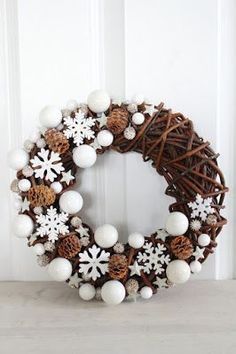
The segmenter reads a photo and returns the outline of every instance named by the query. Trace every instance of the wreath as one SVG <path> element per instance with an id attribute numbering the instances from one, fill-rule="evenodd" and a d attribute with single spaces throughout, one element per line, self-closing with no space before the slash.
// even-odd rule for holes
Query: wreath
<path id="1" fill-rule="evenodd" d="M 221 212 L 225 195 L 227 189 L 223 175 L 217 164 L 218 155 L 211 148 L 209 142 L 203 140 L 194 130 L 192 121 L 180 114 L 165 108 L 163 102 L 156 106 L 146 102 L 137 94 L 131 102 L 112 101 L 106 91 L 98 90 L 91 93 L 86 104 L 79 104 L 73 100 L 69 101 L 65 109 L 61 110 L 53 106 L 47 106 L 41 112 L 39 118 L 42 127 L 36 131 L 25 141 L 23 149 L 16 149 L 10 152 L 9 159 L 10 166 L 18 173 L 11 185 L 11 190 L 16 193 L 16 205 L 18 212 L 13 224 L 13 230 L 16 236 L 27 239 L 37 256 L 37 261 L 40 266 L 45 267 L 52 278 L 57 281 L 65 281 L 72 287 L 76 289 L 83 300 L 100 299 L 109 304 L 119 304 L 127 297 L 135 298 L 139 293 L 144 300 L 149 298 L 160 289 L 186 282 L 192 273 L 199 273 L 207 256 L 217 247 L 216 239 L 226 221 Z M 117 229 L 111 224 L 100 225 L 94 232 L 90 226 L 80 218 L 79 213 L 83 205 L 83 199 L 79 192 L 72 189 L 76 181 L 77 170 L 93 166 L 98 156 L 111 149 L 121 153 L 132 151 L 142 154 L 143 160 L 149 161 L 159 174 L 164 177 L 168 185 L 165 193 L 176 200 L 169 207 L 165 228 L 159 229 L 147 236 L 137 232 L 130 234 L 126 245 L 119 242 Z"/>

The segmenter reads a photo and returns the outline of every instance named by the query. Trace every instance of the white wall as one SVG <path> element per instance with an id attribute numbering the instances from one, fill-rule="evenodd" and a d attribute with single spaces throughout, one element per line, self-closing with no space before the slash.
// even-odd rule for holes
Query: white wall
<path id="1" fill-rule="evenodd" d="M 213 147 L 222 154 L 221 163 L 231 189 L 231 194 L 227 199 L 227 210 L 225 214 L 232 220 L 220 237 L 220 243 L 216 254 L 207 261 L 199 278 L 231 278 L 233 274 L 233 229 L 235 158 L 234 154 L 235 80 L 236 46 L 235 42 L 236 8 L 234 0 L 125 0 L 18 0 L 0 0 L 1 22 L 1 93 L 1 121 L 4 128 L 0 131 L 1 161 L 3 179 L 0 192 L 2 202 L 1 211 L 2 235 L 0 239 L 0 279 L 47 279 L 45 273 L 36 265 L 34 257 L 24 242 L 13 238 L 10 231 L 10 222 L 13 213 L 10 205 L 8 188 L 10 176 L 5 163 L 7 150 L 11 147 L 19 146 L 36 125 L 39 110 L 46 104 L 55 104 L 62 106 L 72 97 L 84 102 L 88 93 L 95 88 L 104 87 L 113 95 L 129 98 L 136 92 L 141 92 L 156 103 L 163 100 L 167 106 L 182 112 L 194 120 L 196 129 L 205 138 L 213 142 Z M 135 154 L 120 155 L 111 153 L 100 158 L 96 167 L 79 175 L 81 193 L 85 196 L 84 219 L 94 226 L 104 222 L 114 223 L 118 227 L 122 239 L 126 240 L 128 232 L 139 230 L 147 234 L 162 226 L 171 200 L 164 195 L 165 183 L 148 164 L 142 163 L 141 157 Z"/>

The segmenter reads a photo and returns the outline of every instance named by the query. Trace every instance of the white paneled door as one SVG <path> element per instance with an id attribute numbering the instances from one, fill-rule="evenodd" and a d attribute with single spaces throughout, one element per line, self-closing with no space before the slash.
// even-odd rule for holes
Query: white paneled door
<path id="1" fill-rule="evenodd" d="M 112 96 L 129 99 L 135 93 L 140 92 L 155 103 L 163 101 L 174 110 L 182 112 L 194 120 L 196 129 L 205 139 L 213 142 L 213 148 L 221 152 L 220 162 L 231 191 L 225 212 L 230 222 L 221 235 L 217 252 L 207 262 L 198 278 L 232 278 L 234 267 L 234 220 L 235 137 L 236 77 L 236 5 L 234 0 L 165 0 L 11 0 L 0 0 L 1 21 L 0 26 L 1 119 L 0 144 L 1 179 L 0 190 L 1 199 L 0 278 L 14 280 L 33 280 L 48 279 L 44 271 L 36 265 L 34 256 L 24 241 L 13 238 L 10 227 L 14 212 L 9 197 L 8 186 L 12 176 L 6 166 L 6 154 L 10 148 L 20 146 L 37 124 L 38 113 L 45 104 L 65 105 L 68 99 L 74 98 L 81 102 L 85 101 L 89 91 L 98 88 L 106 88 Z M 124 156 L 113 152 L 99 158 L 96 167 L 85 171 L 79 177 L 79 188 L 85 199 L 84 220 L 94 227 L 106 221 L 117 226 L 121 239 L 125 241 L 129 232 L 138 231 L 148 234 L 164 224 L 171 200 L 164 195 L 166 184 L 148 163 L 144 164 L 140 156 L 131 153 Z"/>

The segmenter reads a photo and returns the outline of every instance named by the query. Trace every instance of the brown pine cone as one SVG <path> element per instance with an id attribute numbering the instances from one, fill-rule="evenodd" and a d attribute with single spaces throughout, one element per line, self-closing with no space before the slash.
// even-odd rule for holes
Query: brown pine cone
<path id="1" fill-rule="evenodd" d="M 123 132 L 127 126 L 128 124 L 128 118 L 129 114 L 128 111 L 123 108 L 115 108 L 110 114 L 107 119 L 107 128 L 115 135 L 117 135 Z"/>
<path id="2" fill-rule="evenodd" d="M 184 236 L 176 236 L 171 242 L 170 246 L 173 253 L 178 259 L 183 260 L 187 259 L 192 255 L 193 251 L 193 247 L 192 243 L 188 237 Z"/>
<path id="3" fill-rule="evenodd" d="M 63 238 L 58 247 L 58 254 L 62 257 L 68 259 L 70 259 L 76 256 L 81 249 L 81 245 L 78 237 L 77 237 L 75 233 L 72 233 L 70 234 L 64 238 Z"/>
<path id="4" fill-rule="evenodd" d="M 125 255 L 115 254 L 110 257 L 109 262 L 108 268 L 109 272 L 109 276 L 113 279 L 123 279 L 126 275 L 128 271 L 128 261 L 126 256 Z"/>
<path id="5" fill-rule="evenodd" d="M 48 146 L 51 150 L 60 154 L 62 154 L 66 152 L 69 148 L 69 143 L 67 139 L 64 134 L 56 129 L 50 129 L 46 131 L 45 135 L 45 139 Z"/>
<path id="6" fill-rule="evenodd" d="M 47 186 L 43 185 L 36 185 L 38 186 L 31 187 L 28 192 L 28 199 L 32 207 L 48 206 L 54 203 L 56 196 L 54 190 Z"/>

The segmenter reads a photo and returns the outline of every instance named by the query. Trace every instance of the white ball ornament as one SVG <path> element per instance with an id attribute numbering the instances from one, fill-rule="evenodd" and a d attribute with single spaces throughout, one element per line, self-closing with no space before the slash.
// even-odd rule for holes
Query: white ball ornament
<path id="1" fill-rule="evenodd" d="M 177 284 L 185 283 L 189 278 L 190 276 L 190 268 L 187 262 L 183 260 L 174 260 L 169 263 L 166 269 L 166 273 L 167 277 L 172 283 Z"/>
<path id="2" fill-rule="evenodd" d="M 210 236 L 207 234 L 201 234 L 198 238 L 198 244 L 203 247 L 205 247 L 209 245 L 211 240 Z"/>
<path id="3" fill-rule="evenodd" d="M 98 142 L 101 146 L 106 147 L 111 145 L 113 141 L 113 135 L 110 131 L 106 130 L 103 130 L 98 133 L 97 138 Z"/>
<path id="4" fill-rule="evenodd" d="M 66 105 L 66 108 L 71 111 L 72 111 L 76 110 L 78 106 L 78 102 L 76 100 L 72 99 L 68 101 Z"/>
<path id="5" fill-rule="evenodd" d="M 62 190 L 63 188 L 61 183 L 57 181 L 58 182 L 53 182 L 50 186 L 56 194 L 59 194 Z"/>
<path id="6" fill-rule="evenodd" d="M 139 125 L 143 124 L 143 123 L 145 119 L 144 115 L 142 113 L 138 112 L 137 112 L 133 114 L 132 118 L 132 122 L 137 125 Z"/>
<path id="7" fill-rule="evenodd" d="M 23 192 L 27 192 L 31 187 L 31 182 L 27 179 L 21 179 L 23 180 L 19 180 L 18 185 L 19 189 Z"/>
<path id="8" fill-rule="evenodd" d="M 183 235 L 187 231 L 189 224 L 188 218 L 183 213 L 179 212 L 173 212 L 169 214 L 169 215 L 166 222 L 166 230 L 170 235 L 175 236 Z"/>
<path id="9" fill-rule="evenodd" d="M 195 260 L 196 261 L 192 261 L 190 264 L 190 266 L 191 272 L 195 273 L 199 273 L 201 271 L 202 267 L 201 263 L 199 261 Z"/>
<path id="10" fill-rule="evenodd" d="M 94 286 L 90 284 L 84 284 L 80 286 L 79 291 L 79 295 L 83 300 L 87 301 L 91 300 L 95 297 L 96 291 Z"/>
<path id="11" fill-rule="evenodd" d="M 83 168 L 88 168 L 92 166 L 96 161 L 97 157 L 95 149 L 89 145 L 83 144 L 85 145 L 81 145 L 73 150 L 73 160 L 78 167 Z"/>
<path id="12" fill-rule="evenodd" d="M 142 94 L 138 94 L 138 93 L 134 95 L 132 101 L 138 105 L 141 105 L 144 101 L 144 96 Z"/>
<path id="13" fill-rule="evenodd" d="M 109 224 L 105 224 L 97 228 L 94 234 L 94 238 L 97 245 L 103 248 L 108 248 L 112 247 L 117 243 L 118 239 L 118 232 L 114 226 Z"/>
<path id="14" fill-rule="evenodd" d="M 75 191 L 66 191 L 60 196 L 59 203 L 61 210 L 69 214 L 75 214 L 80 211 L 83 205 L 83 199 L 79 192 Z"/>
<path id="15" fill-rule="evenodd" d="M 39 119 L 42 126 L 48 128 L 54 128 L 58 126 L 61 122 L 62 118 L 62 114 L 60 109 L 55 106 L 45 106 L 41 111 L 39 115 Z"/>
<path id="16" fill-rule="evenodd" d="M 117 280 L 109 280 L 111 281 L 107 281 L 102 287 L 101 290 L 101 294 L 102 300 L 106 303 L 110 305 L 117 305 L 121 303 L 124 300 L 125 296 L 125 288 L 123 284 Z"/>
<path id="17" fill-rule="evenodd" d="M 153 293 L 153 291 L 151 287 L 145 286 L 140 290 L 140 294 L 143 299 L 150 299 L 152 297 Z"/>
<path id="18" fill-rule="evenodd" d="M 143 235 L 137 232 L 130 234 L 128 238 L 128 242 L 131 247 L 137 249 L 141 248 L 144 244 L 144 242 L 145 240 Z"/>
<path id="19" fill-rule="evenodd" d="M 72 272 L 72 266 L 70 262 L 70 261 L 65 258 L 59 257 L 57 257 L 50 262 L 48 268 L 48 272 L 52 279 L 56 281 L 65 281 L 71 276 Z"/>
<path id="20" fill-rule="evenodd" d="M 27 237 L 33 232 L 34 226 L 33 220 L 27 215 L 23 214 L 20 214 L 16 216 L 13 223 L 13 231 L 16 236 L 20 238 L 25 238 Z"/>
<path id="21" fill-rule="evenodd" d="M 109 107 L 110 105 L 110 98 L 107 92 L 103 90 L 96 90 L 89 94 L 87 101 L 88 105 L 88 106 L 92 112 L 99 113 L 105 112 Z"/>
<path id="22" fill-rule="evenodd" d="M 36 255 L 40 256 L 44 254 L 45 253 L 45 249 L 43 244 L 39 243 L 35 244 L 33 247 L 33 251 L 34 251 Z"/>
<path id="23" fill-rule="evenodd" d="M 37 130 L 33 130 L 30 135 L 29 138 L 30 141 L 34 143 L 36 143 L 41 137 L 41 133 L 40 131 L 36 129 Z"/>
<path id="24" fill-rule="evenodd" d="M 14 170 L 19 170 L 23 169 L 27 164 L 28 166 L 29 158 L 29 154 L 24 150 L 20 148 L 19 149 L 15 149 L 9 152 L 8 157 L 8 162 L 10 167 Z"/>

